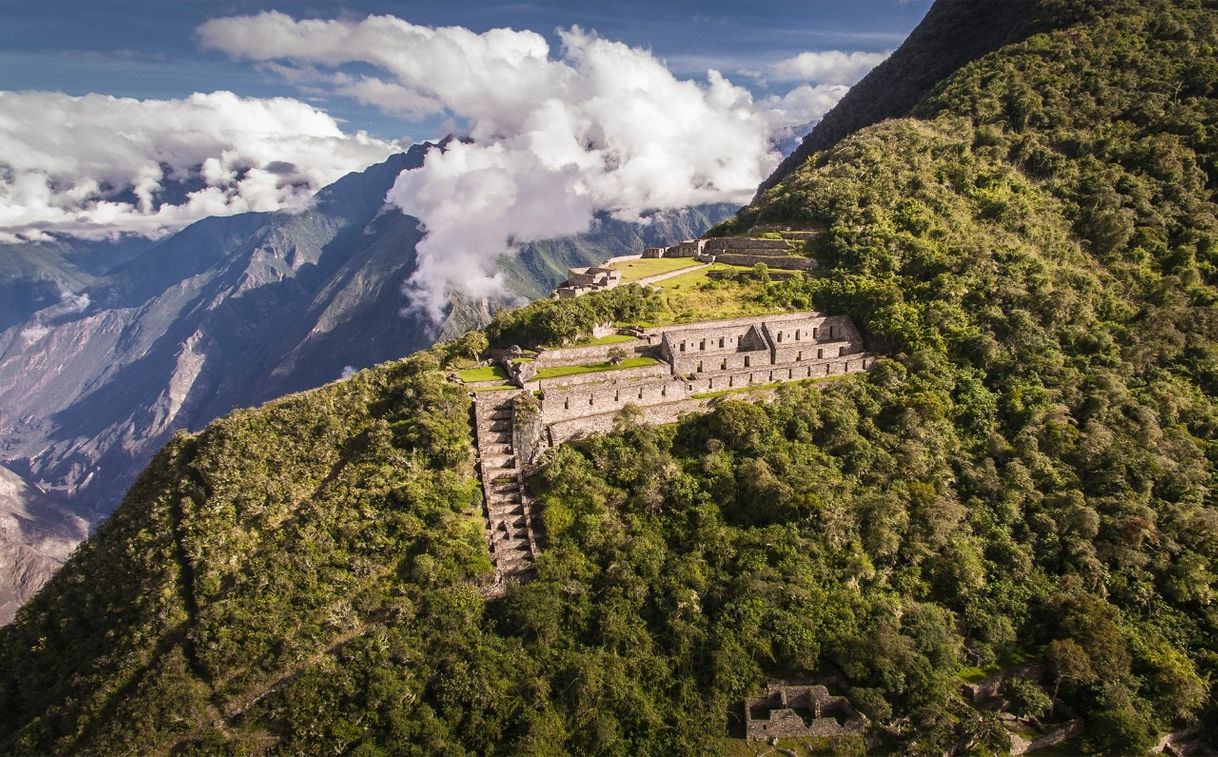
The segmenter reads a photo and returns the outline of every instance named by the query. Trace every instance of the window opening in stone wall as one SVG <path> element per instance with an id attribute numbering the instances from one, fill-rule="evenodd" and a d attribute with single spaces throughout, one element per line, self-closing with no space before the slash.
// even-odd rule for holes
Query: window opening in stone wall
<path id="1" fill-rule="evenodd" d="M 719 342 L 718 344 L 719 348 L 723 348 L 725 345 L 725 341 L 723 337 L 719 337 Z"/>
<path id="2" fill-rule="evenodd" d="M 812 336 L 813 340 L 817 339 L 818 335 L 818 328 L 814 327 L 813 326 L 812 332 Z"/>
<path id="3" fill-rule="evenodd" d="M 589 396 L 588 403 L 589 406 L 592 406 L 594 403 L 594 398 L 591 396 Z"/>
<path id="4" fill-rule="evenodd" d="M 746 368 L 750 367 L 750 357 L 746 355 L 744 358 L 744 367 Z"/>
<path id="5" fill-rule="evenodd" d="M 720 370 L 726 370 L 727 368 L 727 361 L 728 360 L 724 359 L 721 362 L 721 366 Z"/>
<path id="6" fill-rule="evenodd" d="M 801 362 L 802 360 L 802 351 L 799 351 L 797 354 L 796 362 Z"/>
<path id="7" fill-rule="evenodd" d="M 696 371 L 700 373 L 701 372 L 703 372 L 703 362 L 699 361 L 697 365 L 697 367 Z"/>
<path id="8" fill-rule="evenodd" d="M 823 356 L 824 350 L 822 349 L 818 349 L 817 352 L 817 359 L 823 359 L 824 355 Z"/>
<path id="9" fill-rule="evenodd" d="M 801 333 L 799 329 L 796 329 L 795 334 L 795 341 L 799 341 Z"/>
<path id="10" fill-rule="evenodd" d="M 700 342 L 700 350 L 703 351 L 706 349 L 706 341 L 707 340 L 703 339 Z"/>
<path id="11" fill-rule="evenodd" d="M 840 349 L 839 350 L 838 355 L 839 357 L 845 354 L 845 347 L 843 346 L 838 348 Z"/>
<path id="12" fill-rule="evenodd" d="M 834 336 L 834 328 L 833 326 L 829 326 L 829 330 L 828 335 L 831 340 Z"/>
<path id="13" fill-rule="evenodd" d="M 780 330 L 777 334 L 777 342 L 782 344 L 782 340 L 783 334 Z"/>
<path id="14" fill-rule="evenodd" d="M 568 397 L 564 401 L 564 410 L 569 410 L 570 408 L 570 401 Z"/>

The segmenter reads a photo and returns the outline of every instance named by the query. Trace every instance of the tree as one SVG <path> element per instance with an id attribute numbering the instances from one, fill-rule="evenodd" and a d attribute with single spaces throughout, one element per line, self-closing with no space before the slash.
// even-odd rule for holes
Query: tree
<path id="1" fill-rule="evenodd" d="M 484 332 L 479 330 L 469 332 L 462 337 L 460 345 L 461 353 L 476 361 L 489 347 L 489 342 Z"/>
<path id="2" fill-rule="evenodd" d="M 1021 717 L 1032 718 L 1039 718 L 1048 712 L 1052 707 L 1052 700 L 1033 680 L 1020 676 L 1012 676 L 1005 679 L 1002 689 L 1005 697 L 1010 701 L 1012 712 Z"/>

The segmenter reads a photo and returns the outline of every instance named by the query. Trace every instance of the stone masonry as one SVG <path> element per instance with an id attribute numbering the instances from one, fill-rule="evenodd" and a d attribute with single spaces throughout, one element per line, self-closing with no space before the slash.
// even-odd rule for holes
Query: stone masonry
<path id="1" fill-rule="evenodd" d="M 685 413 L 702 411 L 726 397 L 753 399 L 768 398 L 781 383 L 866 371 L 875 359 L 863 350 L 862 338 L 848 317 L 806 312 L 695 323 L 635 331 L 631 340 L 608 344 L 542 350 L 529 362 L 503 361 L 516 386 L 475 388 L 474 416 L 490 553 L 496 568 L 496 582 L 490 593 L 500 592 L 507 582 L 528 576 L 537 552 L 536 528 L 522 477 L 539 462 L 544 451 L 564 442 L 612 429 L 621 410 L 628 404 L 641 409 L 643 423 L 672 423 Z M 608 365 L 621 356 L 652 359 L 649 363 L 627 368 L 587 371 L 548 378 L 547 368 Z"/>
<path id="2" fill-rule="evenodd" d="M 797 737 L 835 737 L 853 733 L 861 733 L 865 727 L 865 720 L 857 714 L 846 697 L 831 695 L 825 685 L 783 685 L 769 684 L 764 697 L 745 700 L 743 710 L 747 739 L 754 740 Z"/>
<path id="3" fill-rule="evenodd" d="M 543 366 L 606 363 L 611 350 L 621 350 L 629 357 L 654 357 L 655 364 L 621 370 L 579 374 L 546 379 L 533 368 L 520 374 L 522 387 L 538 393 L 546 447 L 576 438 L 611 429 L 617 414 L 627 403 L 642 408 L 644 421 L 664 423 L 675 420 L 668 406 L 681 402 L 686 413 L 705 409 L 717 398 L 716 393 L 862 371 L 870 368 L 875 359 L 863 350 L 862 338 L 848 317 L 805 312 L 689 324 L 644 330 L 637 340 L 600 347 L 542 351 L 535 362 Z"/>
<path id="4" fill-rule="evenodd" d="M 474 405 L 479 468 L 484 498 L 484 512 L 488 534 L 488 545 L 495 569 L 495 584 L 488 589 L 488 594 L 494 595 L 503 592 L 508 582 L 525 577 L 531 570 L 537 549 L 533 526 L 532 504 L 527 497 L 516 449 L 515 432 L 515 401 L 518 391 L 476 391 Z"/>

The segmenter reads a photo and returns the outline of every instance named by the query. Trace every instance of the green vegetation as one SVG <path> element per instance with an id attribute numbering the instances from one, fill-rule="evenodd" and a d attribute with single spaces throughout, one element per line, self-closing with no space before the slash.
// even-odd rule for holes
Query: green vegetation
<path id="1" fill-rule="evenodd" d="M 612 334 L 580 342 L 570 346 L 577 347 L 606 345 L 636 341 L 636 337 L 624 334 Z"/>
<path id="2" fill-rule="evenodd" d="M 841 671 L 855 706 L 892 733 L 886 751 L 915 754 L 1002 753 L 1010 742 L 994 714 L 974 710 L 957 692 L 961 679 L 1017 659 L 1043 664 L 1044 676 L 1010 684 L 1012 706 L 1032 716 L 1058 695 L 1088 721 L 1072 752 L 1142 754 L 1159 734 L 1192 723 L 1218 733 L 1214 683 L 1218 678 L 1218 505 L 1214 498 L 1218 445 L 1218 137 L 1218 12 L 1197 3 L 1091 3 L 1103 16 L 1063 31 L 1039 34 L 962 68 L 903 118 L 860 131 L 812 158 L 743 213 L 738 224 L 785 223 L 826 229 L 813 242 L 822 271 L 779 281 L 669 281 L 659 292 L 633 287 L 501 313 L 487 331 L 492 344 L 552 344 L 587 339 L 596 323 L 716 316 L 726 307 L 848 312 L 884 356 L 867 375 L 825 387 L 784 385 L 767 406 L 725 398 L 712 412 L 663 427 L 638 427 L 626 413 L 615 432 L 559 448 L 534 481 L 547 540 L 533 580 L 488 603 L 475 588 L 489 570 L 470 465 L 468 401 L 461 386 L 445 383 L 438 358 L 467 349 L 449 346 L 227 419 L 170 443 L 114 515 L 0 635 L 0 753 L 239 752 L 705 754 L 741 750 L 725 738 L 740 699 L 772 679 Z"/>
<path id="3" fill-rule="evenodd" d="M 591 293 L 577 298 L 563 299 L 547 298 L 518 309 L 499 312 L 486 329 L 491 346 L 505 347 L 515 344 L 525 347 L 536 347 L 544 345 L 563 346 L 589 339 L 595 327 L 606 322 L 624 325 L 641 323 L 658 313 L 659 301 L 653 290 L 634 285 L 623 285 L 611 290 Z"/>
<path id="4" fill-rule="evenodd" d="M 622 279 L 624 283 L 637 281 L 643 278 L 671 272 L 685 268 L 701 265 L 692 258 L 652 258 L 615 262 L 611 267 L 622 272 Z"/>
<path id="5" fill-rule="evenodd" d="M 658 282 L 654 286 L 659 288 L 657 307 L 654 314 L 644 325 L 657 326 L 693 321 L 722 319 L 773 312 L 779 308 L 766 300 L 766 290 L 771 282 L 757 277 L 753 268 L 714 263 L 710 266 Z"/>
<path id="6" fill-rule="evenodd" d="M 539 379 L 546 379 L 597 372 L 606 372 L 654 365 L 658 365 L 660 361 L 650 357 L 636 357 L 624 359 L 618 363 L 609 362 L 579 365 L 556 366 L 542 369 L 537 372 L 534 378 Z"/>
<path id="7" fill-rule="evenodd" d="M 480 382 L 487 382 L 499 380 L 507 380 L 509 377 L 506 371 L 499 365 L 491 365 L 459 371 L 457 375 L 462 381 L 467 383 Z"/>

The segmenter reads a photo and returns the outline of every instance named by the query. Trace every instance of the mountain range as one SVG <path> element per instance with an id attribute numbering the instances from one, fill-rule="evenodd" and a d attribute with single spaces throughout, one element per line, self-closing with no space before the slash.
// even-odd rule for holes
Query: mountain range
<path id="1" fill-rule="evenodd" d="M 456 297 L 443 325 L 407 309 L 403 286 L 415 268 L 414 248 L 422 234 L 417 222 L 384 200 L 398 173 L 419 167 L 433 145 L 421 144 L 322 189 L 304 212 L 253 213 L 204 219 L 160 241 L 130 236 L 96 242 L 69 238 L 0 247 L 0 457 L 5 485 L 0 490 L 0 622 L 6 622 L 19 603 L 34 592 L 80 539 L 115 507 L 138 472 L 177 429 L 196 430 L 226 412 L 333 381 L 354 370 L 402 356 L 488 321 L 491 311 L 507 302 L 473 302 Z M 504 267 L 518 298 L 545 296 L 565 275 L 565 268 L 695 236 L 736 209 L 732 205 L 712 205 L 654 214 L 637 225 L 600 216 L 586 235 L 525 245 Z"/>

